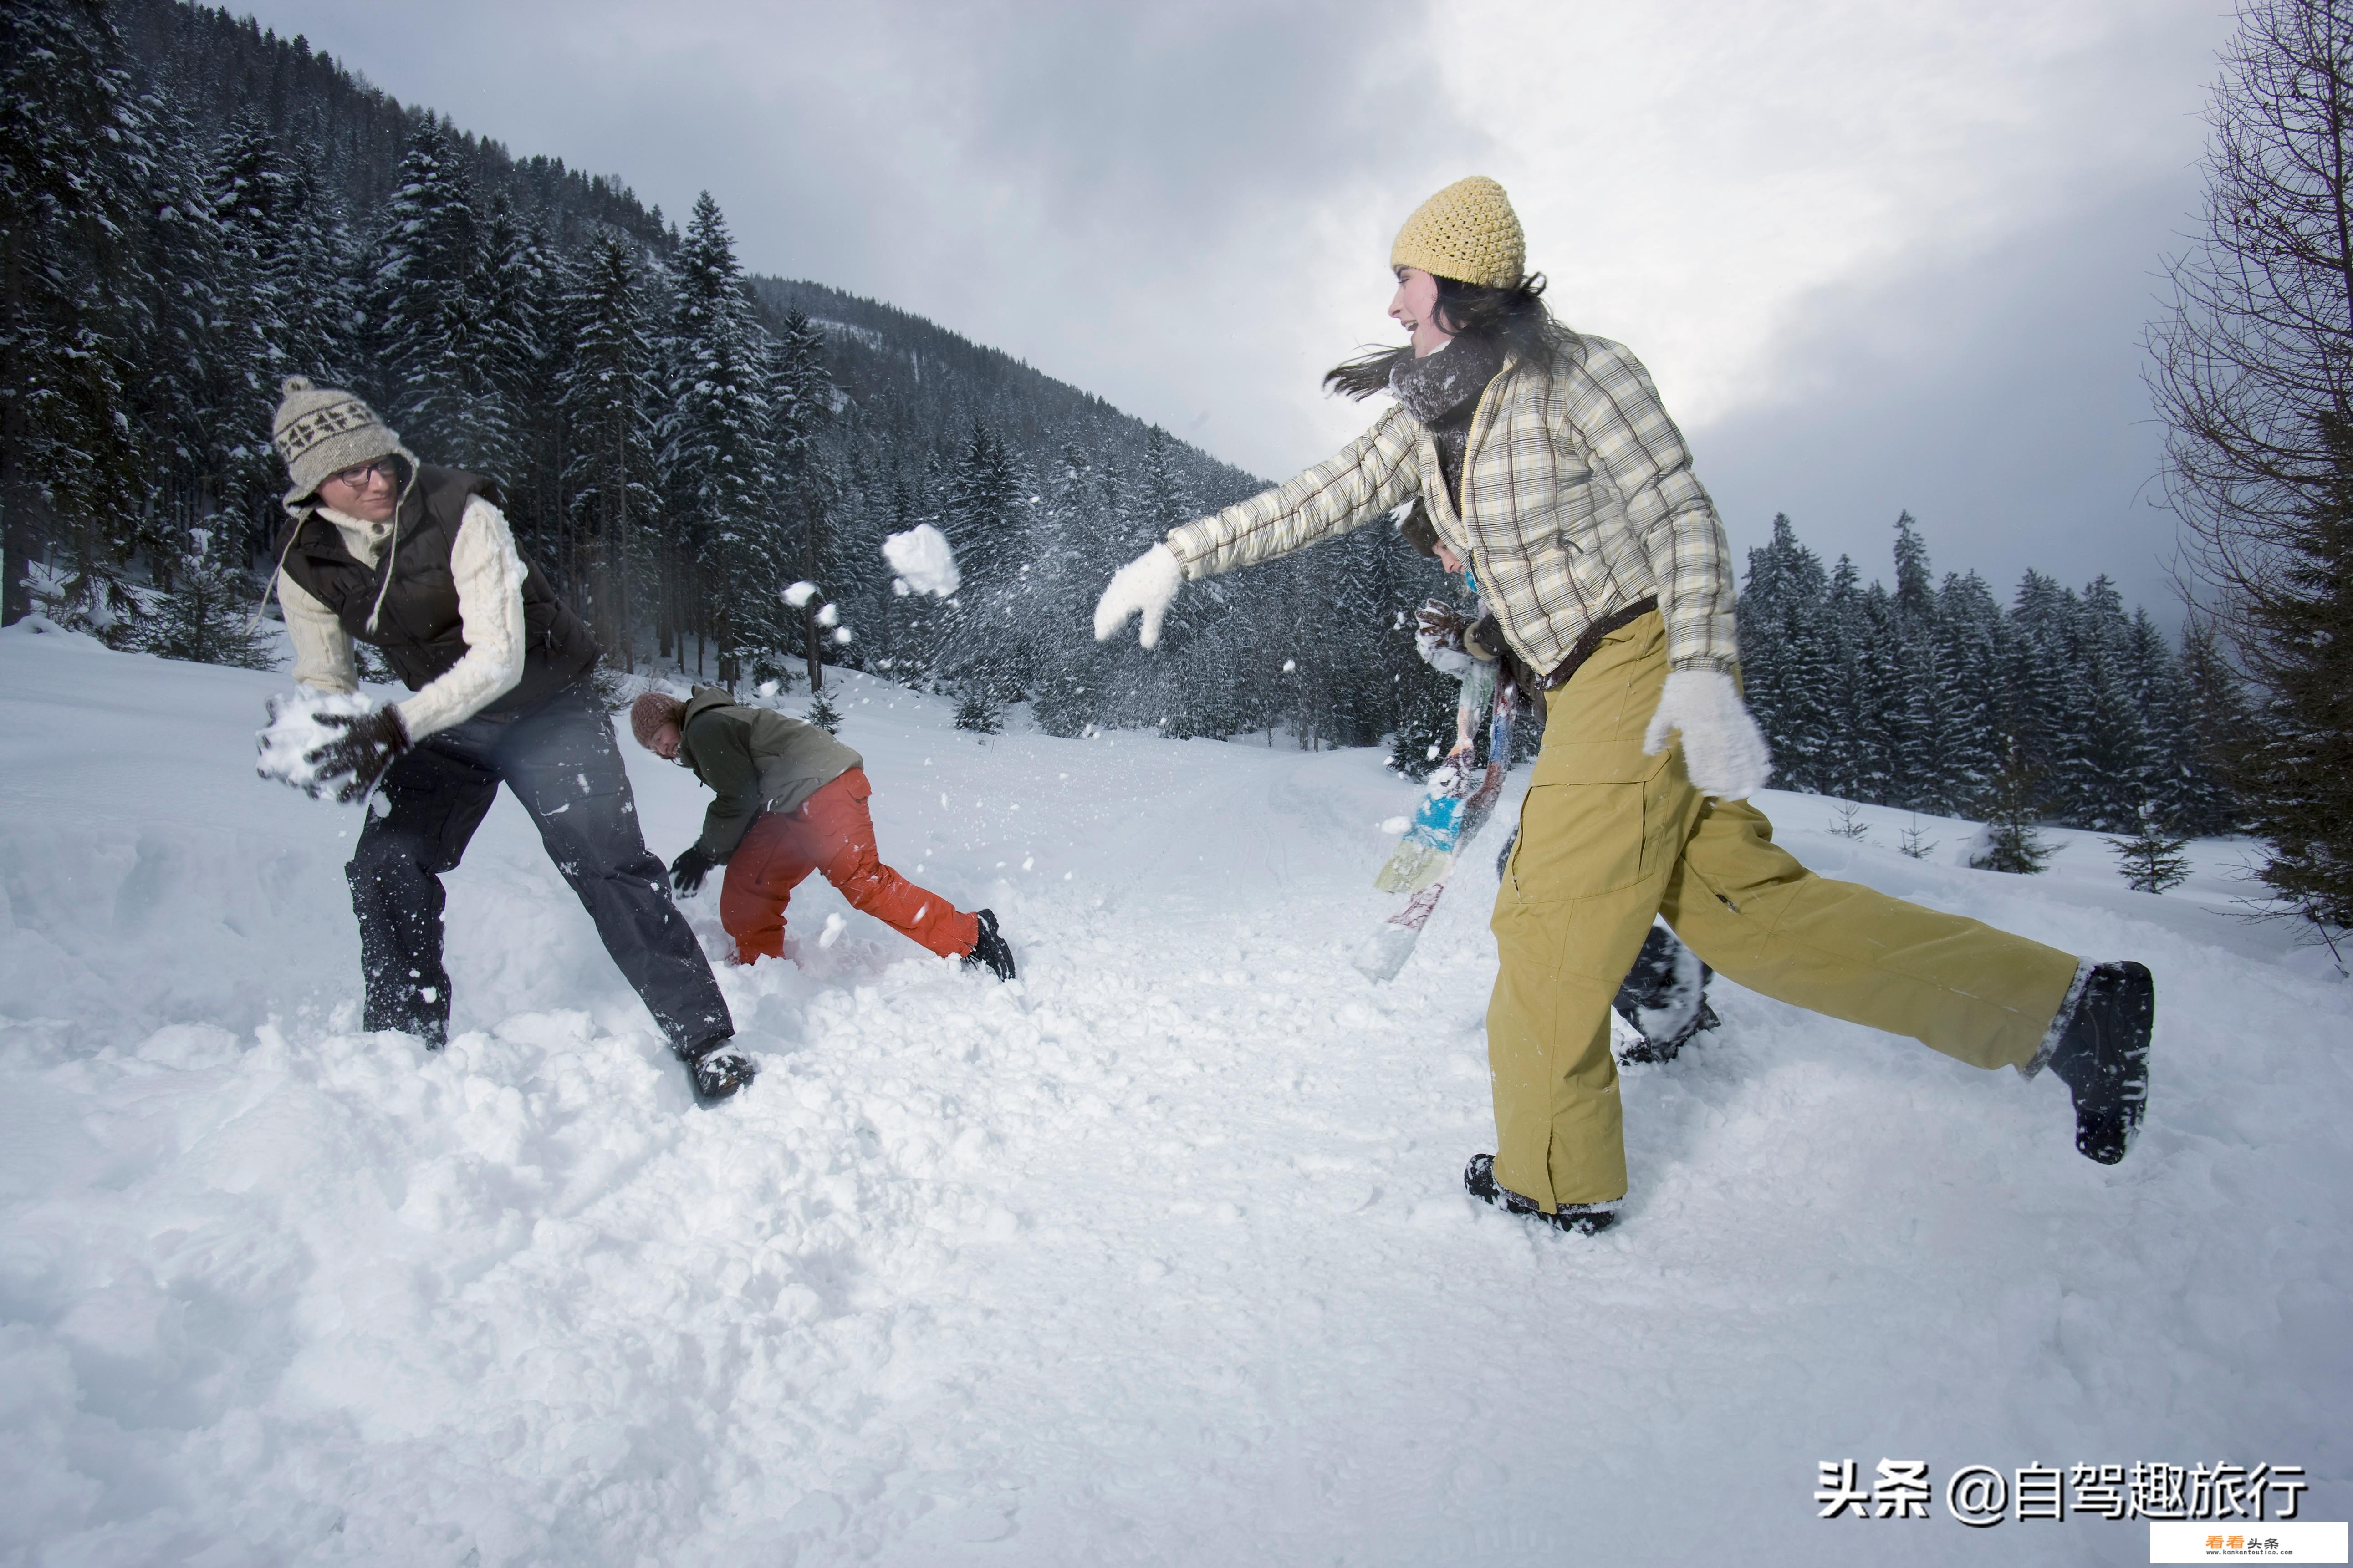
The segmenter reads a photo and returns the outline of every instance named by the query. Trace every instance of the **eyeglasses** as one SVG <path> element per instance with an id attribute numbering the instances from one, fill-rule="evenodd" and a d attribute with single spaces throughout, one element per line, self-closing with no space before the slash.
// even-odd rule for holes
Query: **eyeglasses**
<path id="1" fill-rule="evenodd" d="M 340 470 L 331 476 L 333 480 L 355 489 L 364 489 L 375 476 L 382 476 L 387 483 L 397 483 L 398 475 L 391 458 L 381 458 Z"/>

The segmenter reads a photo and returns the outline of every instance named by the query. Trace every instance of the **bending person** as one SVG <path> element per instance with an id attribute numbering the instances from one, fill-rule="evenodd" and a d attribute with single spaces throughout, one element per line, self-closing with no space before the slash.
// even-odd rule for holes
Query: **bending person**
<path id="1" fill-rule="evenodd" d="M 2154 992 L 2142 965 L 2092 963 L 1978 923 L 1816 877 L 1773 843 L 1768 820 L 1746 800 L 1768 775 L 1767 750 L 1739 694 L 1733 571 L 1722 526 L 1646 371 L 1623 346 L 1559 326 L 1541 301 L 1543 280 L 1525 272 L 1523 231 L 1500 185 L 1475 176 L 1443 189 L 1409 217 L 1392 248 L 1395 317 L 1411 342 L 1336 366 L 1325 384 L 1358 397 L 1387 389 L 1398 403 L 1348 448 L 1288 483 L 1181 528 L 1114 575 L 1095 613 L 1099 638 L 1139 614 L 1147 647 L 1181 584 L 1286 554 L 1419 500 L 1446 550 L 1474 570 L 1508 645 L 1544 689 L 1548 723 L 1492 921 L 1501 960 L 1487 1019 L 1499 1152 L 1471 1160 L 1465 1187 L 1487 1202 L 1582 1232 L 1609 1225 L 1629 1185 L 1609 1020 L 1610 1002 L 1657 914 L 1719 973 L 1767 995 L 1901 1035 L 1981 1068 L 2050 1068 L 2073 1089 L 2078 1150 L 2102 1163 L 2122 1159 L 2143 1115 Z"/>
<path id="2" fill-rule="evenodd" d="M 733 1022 L 707 961 L 667 894 L 661 863 L 644 847 L 622 759 L 589 679 L 599 651 L 589 631 L 517 551 L 492 480 L 421 464 L 357 397 L 290 376 L 274 422 L 274 441 L 291 475 L 277 580 L 301 685 L 332 694 L 355 691 L 354 640 L 376 647 L 414 695 L 356 719 L 322 717 L 344 731 L 323 752 L 322 782 L 349 802 L 381 788 L 346 869 L 360 930 L 368 1029 L 408 1031 L 437 1049 L 447 1041 L 452 987 L 443 960 L 444 873 L 456 868 L 503 781 L 531 816 L 549 854 L 592 917 L 607 952 L 643 1000 L 703 1100 L 726 1098 L 753 1078 L 752 1060 L 732 1046 Z"/>
<path id="3" fill-rule="evenodd" d="M 986 966 L 1002 981 L 1015 978 L 1015 961 L 990 910 L 963 914 L 950 901 L 910 882 L 880 858 L 868 804 L 871 792 L 860 754 L 815 725 L 765 709 L 741 705 L 724 689 L 700 687 L 685 700 L 659 693 L 643 694 L 631 709 L 632 731 L 641 746 L 689 768 L 714 793 L 700 838 L 672 863 L 671 876 L 678 893 L 692 895 L 713 865 L 726 865 L 720 914 L 740 965 L 783 953 L 786 914 L 792 889 L 816 870 L 853 905 L 940 956 L 962 958 L 966 967 Z"/>

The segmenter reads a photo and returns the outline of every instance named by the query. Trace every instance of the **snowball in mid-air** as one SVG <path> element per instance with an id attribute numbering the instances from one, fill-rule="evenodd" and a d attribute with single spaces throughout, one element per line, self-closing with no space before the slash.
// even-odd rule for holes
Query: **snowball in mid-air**
<path id="1" fill-rule="evenodd" d="M 820 608 L 816 616 L 816 624 L 822 627 L 831 627 L 839 624 L 839 614 L 838 604 L 828 603 Z"/>
<path id="2" fill-rule="evenodd" d="M 814 583 L 804 580 L 794 583 L 783 591 L 782 596 L 786 604 L 796 609 L 802 608 L 819 590 Z"/>
<path id="3" fill-rule="evenodd" d="M 377 701 L 363 694 L 330 694 L 305 688 L 269 699 L 269 723 L 257 736 L 259 757 L 257 771 L 261 777 L 274 779 L 318 797 L 332 793 L 319 781 L 317 755 L 347 732 L 350 723 L 376 710 Z"/>
<path id="4" fill-rule="evenodd" d="M 961 585 L 961 575 L 947 541 L 937 529 L 928 524 L 920 524 L 909 531 L 887 536 L 881 547 L 887 562 L 908 590 L 944 597 L 955 593 Z"/>

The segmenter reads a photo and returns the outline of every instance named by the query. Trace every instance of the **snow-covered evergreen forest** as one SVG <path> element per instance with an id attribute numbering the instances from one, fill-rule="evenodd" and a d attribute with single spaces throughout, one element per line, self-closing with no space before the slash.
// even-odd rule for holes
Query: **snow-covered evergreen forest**
<path id="1" fill-rule="evenodd" d="M 709 679 L 791 679 L 813 656 L 998 703 L 1030 699 L 1048 730 L 1156 726 L 1176 736 L 1283 731 L 1303 744 L 1367 744 L 1397 728 L 1401 706 L 1430 693 L 1394 608 L 1440 580 L 1385 529 L 1187 599 L 1157 656 L 1092 643 L 1084 613 L 1110 570 L 1170 525 L 1261 489 L 1260 482 L 1077 390 L 906 314 L 816 286 L 744 278 L 717 204 L 702 199 L 681 230 L 614 184 L 467 135 L 425 109 L 397 104 L 328 58 L 219 12 L 158 0 L 12 6 L 20 48 L 9 71 L 12 271 L 30 281 L 4 345 L 11 616 L 37 591 L 55 617 L 129 647 L 192 647 L 174 600 L 191 574 L 261 573 L 282 520 L 269 420 L 286 374 L 360 389 L 423 458 L 499 479 L 520 540 L 588 616 L 617 665 L 669 660 Z M 879 541 L 922 521 L 943 529 L 965 569 L 965 589 L 946 605 L 896 594 Z M 803 580 L 821 594 L 793 606 L 782 591 Z"/>
<path id="2" fill-rule="evenodd" d="M 1908 511 L 1895 521 L 1894 587 L 1869 583 L 1846 555 L 1830 568 L 1800 542 L 1788 518 L 1777 515 L 1768 544 L 1750 552 L 1738 607 L 1747 697 L 1777 759 L 1776 786 L 1946 816 L 1981 816 L 2003 810 L 2105 831 L 2131 831 L 2148 805 L 2157 820 L 2195 836 L 2232 832 L 2237 810 L 2215 764 L 2218 740 L 2247 716 L 2240 686 L 2209 637 L 2193 630 L 2179 652 L 2143 608 L 2128 610 L 2105 576 L 2078 592 L 2030 570 L 2005 609 L 1976 571 L 1933 576 L 1927 543 Z"/>
<path id="3" fill-rule="evenodd" d="M 400 105 L 306 44 L 176 0 L 11 6 L 20 47 L 8 71 L 11 316 L 0 350 L 10 617 L 32 605 L 121 645 L 237 663 L 259 657 L 237 628 L 283 521 L 269 419 L 286 374 L 361 389 L 424 458 L 498 478 L 523 545 L 589 617 L 617 666 L 659 662 L 719 681 L 791 680 L 818 658 L 955 693 L 984 710 L 1027 700 L 1050 733 L 1136 726 L 1181 736 L 1283 735 L 1302 745 L 1392 743 L 1395 762 L 1415 773 L 1451 734 L 1452 687 L 1416 660 L 1401 611 L 1446 584 L 1385 526 L 1181 596 L 1157 653 L 1091 639 L 1087 610 L 1111 572 L 1171 525 L 1252 492 L 1262 482 L 1022 363 L 909 314 L 817 284 L 745 276 L 717 205 L 704 195 L 680 229 L 614 182 L 470 136 L 423 107 Z M 2240 710 L 2226 667 L 2205 644 L 2181 653 L 2103 581 L 2078 593 L 2031 574 L 2006 611 L 1972 572 L 1932 583 L 1925 541 L 1907 517 L 1899 526 L 1893 591 L 1815 559 L 1783 520 L 1749 563 L 1741 617 L 1749 689 L 1788 787 L 1939 813 L 2012 812 L 2123 831 L 2147 807 L 2185 833 L 2227 831 L 2234 811 L 2206 762 L 2209 738 Z M 897 591 L 879 542 L 922 521 L 942 529 L 965 569 L 963 591 L 946 604 Z"/>

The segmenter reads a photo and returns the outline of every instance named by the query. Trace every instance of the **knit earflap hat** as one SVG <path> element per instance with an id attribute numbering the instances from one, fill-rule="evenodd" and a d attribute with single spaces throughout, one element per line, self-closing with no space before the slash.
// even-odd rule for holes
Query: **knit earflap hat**
<path id="1" fill-rule="evenodd" d="M 273 421 L 273 442 L 292 478 L 283 503 L 289 511 L 300 514 L 322 483 L 337 472 L 373 460 L 397 456 L 407 463 L 412 476 L 417 464 L 396 433 L 385 425 L 368 405 L 349 391 L 315 386 L 307 377 L 289 375 L 282 384 L 282 399 Z"/>
<path id="2" fill-rule="evenodd" d="M 1453 183 L 1425 201 L 1405 222 L 1393 246 L 1390 267 L 1413 267 L 1434 276 L 1492 288 L 1511 289 L 1519 285 L 1525 272 L 1525 242 L 1523 228 L 1502 185 L 1491 178 L 1473 175 Z"/>

